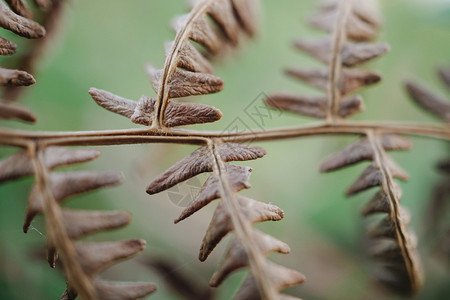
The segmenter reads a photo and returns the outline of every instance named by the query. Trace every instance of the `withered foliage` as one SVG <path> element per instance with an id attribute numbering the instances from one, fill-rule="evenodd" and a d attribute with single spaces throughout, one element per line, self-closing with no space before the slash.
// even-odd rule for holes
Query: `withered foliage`
<path id="1" fill-rule="evenodd" d="M 372 60 L 388 52 L 390 48 L 386 43 L 375 43 L 370 41 L 375 37 L 381 22 L 376 10 L 370 7 L 371 1 L 341 1 L 336 1 L 321 5 L 319 13 L 310 19 L 310 26 L 333 33 L 325 38 L 299 39 L 294 42 L 295 48 L 311 56 L 328 66 L 327 67 L 310 69 L 292 68 L 286 70 L 287 75 L 304 82 L 327 93 L 327 95 L 321 96 L 298 95 L 288 92 L 282 92 L 271 94 L 267 100 L 267 104 L 287 111 L 316 118 L 332 120 L 345 119 L 364 109 L 361 95 L 348 95 L 362 87 L 378 83 L 382 77 L 376 72 L 353 68 Z"/>
<path id="2" fill-rule="evenodd" d="M 450 267 L 450 225 L 448 222 L 448 215 L 450 196 L 450 159 L 448 158 L 439 162 L 437 167 L 442 176 L 440 181 L 435 187 L 430 202 L 427 214 L 427 237 L 437 239 L 437 249 L 442 258 L 447 261 Z M 433 91 L 419 83 L 411 81 L 404 84 L 409 95 L 419 106 L 446 123 L 450 123 L 450 99 L 446 99 L 437 92 Z M 438 72 L 439 77 L 450 92 L 450 68 L 446 68 L 441 68 Z"/>
<path id="3" fill-rule="evenodd" d="M 312 56 L 329 67 L 318 69 L 288 69 L 287 74 L 308 84 L 327 92 L 327 96 L 299 96 L 285 92 L 271 95 L 267 100 L 267 104 L 289 111 L 317 118 L 326 118 L 330 127 L 363 109 L 362 97 L 358 95 L 348 95 L 362 87 L 379 82 L 382 77 L 374 72 L 353 68 L 389 52 L 389 44 L 371 42 L 376 36 L 381 23 L 377 10 L 372 7 L 373 1 L 336 1 L 322 5 L 318 14 L 309 20 L 311 26 L 332 33 L 332 35 L 321 39 L 301 39 L 294 43 L 296 48 Z M 411 149 L 412 143 L 398 135 L 388 135 L 372 130 L 366 130 L 363 137 L 328 159 L 320 167 L 321 172 L 328 172 L 367 160 L 373 161 L 347 190 L 347 195 L 353 195 L 374 187 L 381 188 L 367 204 L 363 211 L 364 216 L 382 213 L 388 214 L 385 218 L 368 229 L 369 252 L 378 262 L 376 277 L 379 282 L 399 293 L 410 295 L 418 291 L 422 283 L 420 265 L 416 251 L 417 237 L 406 228 L 409 222 L 409 214 L 406 209 L 400 206 L 401 190 L 399 186 L 393 179 L 407 180 L 409 176 L 387 155 L 386 151 Z"/>
<path id="4" fill-rule="evenodd" d="M 222 90 L 224 84 L 222 78 L 212 75 L 213 67 L 209 60 L 213 57 L 224 53 L 231 47 L 235 47 L 246 36 L 255 34 L 257 26 L 257 1 L 249 0 L 219 0 L 215 1 L 192 1 L 193 8 L 192 13 L 176 17 L 171 24 L 177 34 L 174 41 L 166 45 L 166 60 L 162 69 L 157 69 L 149 65 L 147 71 L 153 88 L 157 94 L 156 99 L 142 96 L 137 103 L 98 89 L 91 89 L 90 94 L 99 105 L 111 111 L 130 118 L 132 122 L 156 128 L 162 128 L 204 123 L 218 121 L 223 114 L 219 110 L 211 106 L 194 103 L 172 102 L 170 99 L 215 93 Z M 195 42 L 202 46 L 202 50 L 197 49 L 191 42 Z"/>
<path id="5" fill-rule="evenodd" d="M 377 280 L 400 294 L 412 295 L 418 291 L 423 282 L 416 250 L 417 238 L 407 229 L 411 216 L 399 203 L 402 195 L 400 187 L 394 179 L 408 180 L 408 174 L 387 155 L 387 151 L 411 149 L 412 143 L 400 134 L 412 134 L 450 139 L 448 126 L 351 122 L 343 120 L 363 109 L 362 97 L 352 93 L 380 81 L 381 75 L 358 66 L 388 52 L 388 44 L 372 42 L 382 23 L 373 1 L 340 0 L 328 2 L 320 7 L 320 12 L 309 21 L 312 26 L 330 33 L 328 37 L 295 41 L 295 47 L 325 64 L 324 68 L 287 70 L 287 74 L 323 91 L 324 96 L 301 96 L 286 92 L 270 95 L 267 104 L 292 112 L 325 120 L 321 124 L 256 132 L 225 133 L 180 130 L 174 127 L 219 121 L 222 115 L 218 108 L 198 103 L 177 101 L 190 96 L 213 94 L 224 88 L 224 81 L 213 74 L 212 60 L 241 44 L 245 38 L 255 35 L 258 30 L 258 0 L 191 0 L 192 9 L 189 14 L 175 18 L 172 24 L 176 34 L 174 41 L 166 45 L 166 63 L 160 68 L 146 66 L 156 97 L 143 96 L 136 102 L 96 88 L 88 90 L 96 103 L 107 110 L 129 118 L 133 123 L 146 126 L 142 129 L 55 133 L 6 130 L 0 129 L 0 143 L 23 149 L 0 162 L 0 182 L 31 176 L 36 179 L 28 201 L 23 229 L 27 233 L 36 214 L 44 214 L 46 221 L 48 262 L 53 268 L 60 255 L 68 285 L 61 299 L 136 299 L 150 295 L 156 287 L 149 283 L 118 283 L 99 280 L 99 274 L 114 263 L 132 256 L 145 249 L 145 241 L 138 239 L 102 243 L 77 241 L 88 235 L 125 226 L 131 221 L 128 213 L 77 210 L 62 208 L 61 204 L 69 197 L 120 183 L 121 175 L 115 172 L 53 172 L 55 168 L 90 161 L 100 155 L 97 150 L 68 149 L 63 146 L 110 145 L 165 142 L 194 145 L 199 147 L 148 184 L 147 193 L 151 195 L 161 192 L 202 173 L 211 173 L 194 200 L 173 222 L 179 223 L 214 201 L 219 202 L 200 246 L 199 261 L 205 261 L 222 239 L 232 233 L 233 238 L 219 267 L 210 280 L 210 286 L 217 287 L 236 270 L 248 267 L 248 275 L 233 299 L 299 299 L 282 293 L 283 289 L 303 283 L 305 277 L 300 273 L 269 261 L 267 256 L 275 252 L 286 254 L 290 252 L 289 245 L 253 228 L 256 223 L 281 220 L 285 214 L 280 207 L 243 196 L 239 192 L 250 187 L 249 179 L 252 168 L 232 163 L 258 159 L 267 154 L 264 148 L 243 142 L 282 139 L 322 134 L 356 134 L 361 138 L 321 164 L 321 171 L 328 172 L 364 161 L 371 162 L 346 193 L 350 196 L 375 187 L 380 188 L 363 209 L 364 217 L 382 213 L 384 218 L 367 229 L 368 251 L 378 263 Z M 24 0 L 0 2 L 1 13 L 0 25 L 26 38 L 38 38 L 55 30 L 55 23 L 49 21 L 44 28 L 30 19 L 32 12 Z M 20 90 L 10 85 L 25 85 L 34 81 L 29 73 L 47 43 L 43 40 L 33 46 L 29 56 L 21 61 L 21 70 L 0 69 L 0 83 L 7 86 L 4 93 L 9 100 L 17 99 Z M 422 106 L 448 122 L 449 103 L 414 85 L 409 85 L 412 94 Z M 177 288 L 186 297 L 206 299 L 211 296 L 207 291 L 189 286 L 188 280 L 178 273 L 166 283 Z M 0 104 L 0 117 L 34 121 L 35 117 L 28 111 L 3 100 Z M 46 13 L 60 16 L 62 1 L 34 0 L 35 4 Z M 0 55 L 10 55 L 17 49 L 12 42 L 0 38 Z M 171 268 L 163 262 L 152 262 L 153 267 L 161 273 Z M 447 85 L 450 80 L 448 70 L 440 74 Z M 448 172 L 448 163 L 442 166 Z"/>
<path id="6" fill-rule="evenodd" d="M 370 189 L 374 187 L 380 187 L 379 191 L 367 202 L 362 211 L 363 216 L 367 217 L 377 214 L 388 214 L 367 229 L 368 247 L 369 254 L 377 261 L 376 277 L 379 282 L 401 294 L 412 295 L 418 291 L 422 283 L 422 277 L 419 258 L 415 250 L 417 246 L 417 238 L 407 227 L 410 221 L 410 213 L 399 204 L 402 194 L 401 187 L 394 181 L 395 177 L 406 181 L 409 176 L 387 155 L 386 151 L 395 150 L 409 150 L 413 144 L 401 136 L 369 133 L 367 137 L 361 138 L 340 152 L 327 159 L 321 166 L 321 172 L 328 172 L 352 165 L 365 160 L 373 161 L 363 172 L 347 191 L 347 195 L 353 195 Z"/>
<path id="7" fill-rule="evenodd" d="M 100 281 L 95 278 L 97 274 L 114 263 L 136 254 L 144 249 L 145 241 L 138 239 L 128 241 L 95 243 L 75 242 L 79 239 L 98 232 L 120 228 L 127 225 L 131 220 L 131 216 L 125 212 L 107 212 L 69 209 L 60 208 L 59 204 L 69 197 L 101 188 L 107 186 L 115 185 L 121 182 L 122 178 L 118 172 L 63 172 L 49 173 L 56 168 L 76 164 L 92 160 L 99 156 L 100 152 L 93 150 L 74 150 L 58 147 L 48 147 L 41 150 L 23 150 L 6 159 L 0 161 L 0 182 L 17 179 L 26 176 L 34 175 L 36 180 L 29 197 L 23 229 L 25 233 L 29 230 L 31 223 L 37 214 L 44 213 L 47 220 L 47 255 L 50 266 L 54 268 L 59 253 L 61 253 L 65 272 L 69 283 L 68 290 L 64 295 L 63 299 L 70 299 L 79 293 L 83 299 L 110 299 L 110 294 L 117 294 L 118 299 L 138 299 L 156 290 L 153 284 L 117 283 Z"/>
<path id="8" fill-rule="evenodd" d="M 223 164 L 232 161 L 245 161 L 259 158 L 265 155 L 265 150 L 258 147 L 218 141 L 209 141 L 207 145 L 201 147 L 169 169 L 148 186 L 147 193 L 152 194 L 161 192 L 179 183 L 204 172 L 213 172 L 208 179 L 194 201 L 174 222 L 180 222 L 216 199 L 223 198 L 215 212 L 200 249 L 199 260 L 204 261 L 224 236 L 235 230 L 236 238 L 218 271 L 210 282 L 211 286 L 217 286 L 232 272 L 246 266 L 251 267 L 248 279 L 237 294 L 235 299 L 246 299 L 246 293 L 250 293 L 253 297 L 275 299 L 281 289 L 303 282 L 304 278 L 301 274 L 267 262 L 264 257 L 272 252 L 289 253 L 289 247 L 285 244 L 252 229 L 252 224 L 271 220 L 276 221 L 282 219 L 285 214 L 278 207 L 237 195 L 238 191 L 250 187 L 248 182 L 250 167 Z M 163 129 L 170 133 L 170 127 L 218 121 L 222 115 L 220 111 L 213 107 L 196 103 L 173 102 L 171 99 L 219 92 L 223 87 L 223 80 L 211 74 L 213 69 L 209 59 L 225 51 L 232 46 L 236 46 L 245 35 L 253 35 L 256 31 L 256 23 L 257 6 L 255 1 L 238 1 L 222 0 L 218 1 L 195 1 L 191 14 L 178 17 L 171 23 L 177 34 L 175 40 L 167 45 L 166 61 L 162 69 L 156 69 L 150 65 L 146 68 L 157 97 L 152 99 L 144 96 L 137 103 L 98 89 L 91 89 L 90 94 L 99 105 L 111 111 L 129 118 L 135 123 L 150 126 L 154 129 Z M 190 42 L 195 42 L 202 46 L 203 54 Z"/>
<path id="9" fill-rule="evenodd" d="M 175 261 L 172 257 L 168 258 L 150 256 L 142 259 L 142 263 L 151 270 L 158 274 L 159 276 L 169 288 L 171 292 L 178 295 L 187 300 L 195 299 L 210 300 L 216 299 L 216 291 L 210 287 L 197 276 L 193 276 L 193 273 L 185 269 L 181 270 L 179 266 L 180 262 Z"/>
<path id="10" fill-rule="evenodd" d="M 35 176 L 36 180 L 29 197 L 23 229 L 27 233 L 36 215 L 42 213 L 46 216 L 48 261 L 51 267 L 55 267 L 56 259 L 61 255 L 68 284 L 67 290 L 61 299 L 75 299 L 78 294 L 84 299 L 111 299 L 112 294 L 117 299 L 138 299 L 150 294 L 156 289 L 153 284 L 143 283 L 117 283 L 98 280 L 97 274 L 118 261 L 134 255 L 143 250 L 146 242 L 140 239 L 119 242 L 101 243 L 84 243 L 75 241 L 88 235 L 125 226 L 130 222 L 131 216 L 125 212 L 107 212 L 64 209 L 59 206 L 66 198 L 103 187 L 120 183 L 121 175 L 115 172 L 67 172 L 49 173 L 55 168 L 89 161 L 98 157 L 100 153 L 95 150 L 72 150 L 60 147 L 51 147 L 31 142 L 16 144 L 24 149 L 0 162 L 0 182 L 17 179 L 27 176 Z M 0 26 L 22 37 L 37 40 L 28 44 L 29 48 L 21 58 L 13 62 L 21 70 L 0 68 L 0 83 L 3 87 L 3 94 L 0 103 L 0 118 L 35 122 L 36 118 L 29 110 L 11 103 L 21 95 L 21 87 L 36 83 L 32 73 L 39 57 L 44 53 L 49 41 L 62 25 L 60 21 L 68 1 L 59 0 L 51 1 L 41 0 L 34 3 L 38 8 L 35 15 L 25 0 L 8 0 L 0 3 Z M 13 55 L 17 49 L 16 44 L 0 37 L 0 55 Z M 41 22 L 42 26 L 32 20 L 33 16 Z"/>

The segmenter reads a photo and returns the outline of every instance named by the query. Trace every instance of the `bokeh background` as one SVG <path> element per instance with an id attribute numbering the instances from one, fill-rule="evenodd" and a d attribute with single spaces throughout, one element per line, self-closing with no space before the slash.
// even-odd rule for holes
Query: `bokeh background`
<path id="1" fill-rule="evenodd" d="M 317 168 L 323 159 L 355 139 L 351 137 L 322 136 L 288 141 L 261 143 L 268 151 L 268 155 L 261 160 L 245 163 L 254 169 L 251 180 L 253 188 L 242 193 L 252 198 L 276 204 L 286 212 L 282 222 L 257 225 L 264 231 L 290 244 L 292 251 L 290 255 L 272 255 L 271 259 L 300 271 L 307 276 L 307 283 L 286 292 L 308 299 L 385 299 L 371 282 L 371 264 L 363 253 L 364 222 L 359 213 L 360 208 L 375 191 L 370 191 L 349 199 L 344 196 L 345 190 L 361 172 L 366 163 L 331 174 L 320 174 Z M 127 119 L 99 108 L 86 92 L 91 87 L 101 88 L 130 99 L 137 99 L 143 94 L 150 96 L 155 95 L 144 72 L 144 64 L 149 63 L 162 68 L 164 60 L 164 43 L 175 37 L 168 25 L 172 17 L 187 12 L 185 0 L 79 1 L 71 3 L 63 34 L 41 63 L 36 85 L 29 89 L 22 102 L 38 115 L 40 121 L 34 126 L 5 121 L 1 126 L 38 130 L 90 130 L 138 127 Z M 120 186 L 77 197 L 67 202 L 68 207 L 99 209 L 125 209 L 133 214 L 133 223 L 125 229 L 88 238 L 88 240 L 111 240 L 141 237 L 147 240 L 148 245 L 143 255 L 113 267 L 103 275 L 108 279 L 153 281 L 160 289 L 150 299 L 183 299 L 167 286 L 166 279 L 178 272 L 187 276 L 203 289 L 220 262 L 229 238 L 223 241 L 207 261 L 202 263 L 197 260 L 199 246 L 217 203 L 212 204 L 182 223 L 174 226 L 173 221 L 183 209 L 171 200 L 167 192 L 150 197 L 145 192 L 146 185 L 155 177 L 194 149 L 192 146 L 155 145 L 103 147 L 101 157 L 94 162 L 69 169 L 121 170 L 126 181 Z M 446 93 L 435 75 L 435 67 L 450 64 L 450 1 L 381 0 L 381 10 L 386 23 L 378 39 L 392 45 L 392 51 L 386 56 L 365 66 L 383 73 L 383 83 L 363 90 L 367 110 L 354 119 L 430 122 L 435 120 L 412 104 L 405 93 L 401 83 L 407 78 L 421 79 L 429 86 Z M 258 38 L 245 44 L 239 53 L 216 63 L 216 74 L 225 80 L 225 89 L 218 94 L 192 99 L 220 108 L 225 116 L 218 122 L 197 128 L 222 131 L 238 118 L 250 128 L 258 128 L 258 124 L 243 111 L 262 95 L 281 90 L 313 94 L 318 92 L 288 78 L 283 73 L 283 68 L 290 66 L 318 66 L 317 62 L 293 49 L 291 43 L 294 38 L 318 36 L 324 34 L 308 28 L 305 22 L 315 11 L 317 0 L 262 0 L 262 29 Z M 50 269 L 41 255 L 45 242 L 44 219 L 39 217 L 33 224 L 34 228 L 25 236 L 21 230 L 24 211 L 32 178 L 0 186 L 0 299 L 56 299 L 64 290 L 65 282 L 59 271 Z M 433 254 L 434 242 L 427 237 L 425 218 L 431 192 L 439 177 L 434 164 L 448 153 L 448 143 L 432 139 L 414 138 L 415 147 L 410 151 L 392 155 L 411 175 L 410 182 L 401 184 L 404 191 L 402 202 L 413 214 L 412 226 L 422 240 L 419 246 L 427 276 L 424 289 L 416 299 L 448 299 L 450 294 L 450 267 Z M 240 271 L 230 277 L 215 293 L 216 299 L 230 299 L 244 278 L 246 271 Z M 271 115 L 262 126 L 268 128 L 316 121 L 284 113 Z M 174 270 L 162 274 L 146 266 L 147 259 L 167 259 Z M 1 156 L 12 153 L 13 149 L 1 148 Z M 179 190 L 189 192 L 189 187 L 181 186 Z"/>

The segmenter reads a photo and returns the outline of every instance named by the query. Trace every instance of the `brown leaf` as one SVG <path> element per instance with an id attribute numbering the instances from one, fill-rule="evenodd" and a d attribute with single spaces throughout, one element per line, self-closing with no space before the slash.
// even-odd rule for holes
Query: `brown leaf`
<path id="1" fill-rule="evenodd" d="M 255 0 L 231 0 L 236 14 L 241 25 L 251 36 L 255 35 L 257 33 L 259 26 L 258 22 L 259 8 L 259 1 Z"/>
<path id="2" fill-rule="evenodd" d="M 380 16 L 378 5 L 376 5 L 376 1 L 358 1 L 353 3 L 351 8 L 352 12 L 351 13 L 358 17 L 365 22 L 377 28 L 382 25 L 381 14 Z M 321 5 L 321 9 L 325 11 L 328 10 L 338 10 L 338 1 L 333 1 L 331 2 L 326 2 Z"/>
<path id="3" fill-rule="evenodd" d="M 218 121 L 222 117 L 222 113 L 217 109 L 211 106 L 197 103 L 192 103 L 174 102 L 170 101 L 167 106 L 164 117 L 164 122 L 165 126 L 171 127 L 196 124 L 199 124 Z M 134 113 L 131 117 L 131 121 L 138 124 L 150 126 L 153 122 L 155 105 L 156 101 L 154 98 L 149 98 L 145 96 L 142 96 L 139 101 Z"/>
<path id="4" fill-rule="evenodd" d="M 34 0 L 35 3 L 40 9 L 45 10 L 49 9 L 51 5 L 50 0 Z"/>
<path id="5" fill-rule="evenodd" d="M 47 168 L 51 170 L 57 167 L 85 162 L 95 159 L 100 155 L 100 152 L 96 150 L 80 150 L 78 149 L 74 150 L 58 147 L 49 147 L 44 150 L 44 163 Z M 0 161 L 0 182 L 11 180 L 34 174 L 33 167 L 27 151 L 20 151 L 4 160 Z"/>
<path id="6" fill-rule="evenodd" d="M 16 70 L 12 69 L 0 68 L 0 85 L 3 86 L 29 86 L 35 84 L 36 82 L 33 76 L 30 74 L 24 71 Z"/>
<path id="7" fill-rule="evenodd" d="M 112 242 L 89 242 L 91 243 L 84 242 L 75 244 L 78 258 L 78 260 L 84 272 L 89 276 L 93 276 L 117 262 L 124 259 L 135 255 L 143 250 L 147 243 L 141 239 L 133 239 L 129 240 Z"/>
<path id="8" fill-rule="evenodd" d="M 419 105 L 431 113 L 447 122 L 450 122 L 450 101 L 447 100 L 439 96 L 425 88 L 415 83 L 407 82 L 405 86 L 410 97 Z"/>
<path id="9" fill-rule="evenodd" d="M 222 79 L 213 75 L 205 73 L 195 73 L 177 68 L 171 78 L 168 84 L 169 92 L 169 98 L 176 98 L 214 93 L 221 91 L 224 83 Z M 161 83 L 163 70 L 157 70 L 150 66 L 148 66 L 147 71 L 152 83 L 153 89 L 158 93 Z"/>
<path id="10" fill-rule="evenodd" d="M 88 235 L 102 231 L 111 230 L 123 227 L 129 224 L 131 220 L 131 216 L 129 213 L 122 211 L 92 211 L 68 209 L 63 209 L 62 213 L 63 215 L 63 221 L 68 235 L 70 239 L 75 240 Z"/>
<path id="11" fill-rule="evenodd" d="M 50 176 L 50 188 L 54 198 L 58 203 L 73 195 L 84 193 L 107 186 L 115 185 L 121 182 L 122 178 L 121 174 L 116 172 L 97 172 L 80 171 L 76 172 L 66 172 L 52 173 Z M 44 210 L 44 200 L 38 190 L 37 185 L 34 185 L 32 189 L 29 197 L 23 229 L 26 234 L 32 221 L 36 215 Z"/>
<path id="12" fill-rule="evenodd" d="M 352 13 L 347 17 L 346 29 L 346 33 L 348 38 L 358 41 L 368 41 L 374 39 L 377 33 L 376 27 L 364 21 L 358 16 Z M 309 20 L 310 25 L 314 27 L 328 32 L 332 32 L 336 23 L 337 14 L 337 10 L 322 10 L 321 12 Z"/>
<path id="13" fill-rule="evenodd" d="M 450 90 L 450 68 L 441 68 L 438 73 L 441 79 L 447 86 Z"/>
<path id="14" fill-rule="evenodd" d="M 353 95 L 355 96 L 350 96 L 347 98 L 342 99 L 339 104 L 339 109 L 338 113 L 341 118 L 347 118 L 363 110 L 364 110 L 364 106 L 362 97 L 359 95 Z"/>
<path id="15" fill-rule="evenodd" d="M 25 108 L 12 104 L 5 102 L 0 102 L 0 119 L 14 119 L 21 120 L 27 122 L 36 122 L 37 119 L 35 115 L 29 110 Z"/>
<path id="16" fill-rule="evenodd" d="M 203 240 L 199 255 L 199 260 L 202 261 L 206 260 L 209 255 L 215 247 L 233 228 L 230 216 L 222 201 L 216 209 Z M 242 196 L 236 195 L 235 199 L 238 203 L 241 212 L 244 216 L 245 221 L 252 224 L 267 221 L 276 221 L 281 220 L 284 216 L 284 212 L 277 206 L 261 202 L 248 198 Z"/>
<path id="17" fill-rule="evenodd" d="M 271 280 L 271 288 L 278 292 L 286 288 L 297 285 L 303 283 L 305 279 L 304 275 L 298 272 L 273 263 L 265 260 L 264 272 L 267 274 L 271 274 L 270 278 Z M 235 295 L 233 300 L 259 300 L 263 298 L 260 295 L 259 289 L 256 283 L 252 274 L 249 274 L 245 280 L 241 287 Z"/>
<path id="18" fill-rule="evenodd" d="M 25 0 L 5 0 L 5 1 L 15 13 L 26 18 L 31 19 L 33 18 L 33 14 Z"/>
<path id="19" fill-rule="evenodd" d="M 326 172 L 331 171 L 357 163 L 361 161 L 373 159 L 373 150 L 368 138 L 361 138 L 356 141 L 337 153 L 328 158 L 321 164 L 320 169 L 321 172 Z M 380 137 L 379 141 L 382 147 L 385 151 L 398 150 L 407 150 L 412 148 L 412 142 L 407 138 L 397 135 L 387 134 Z"/>
<path id="20" fill-rule="evenodd" d="M 182 298 L 187 300 L 192 299 L 211 300 L 215 300 L 215 291 L 204 284 L 202 279 L 192 275 L 195 273 L 189 272 L 184 268 L 180 268 L 179 262 L 169 255 L 167 258 L 157 257 L 151 257 L 145 258 L 143 262 L 155 271 L 161 280 L 163 280 L 167 288 L 181 296 Z"/>
<path id="21" fill-rule="evenodd" d="M 147 189 L 147 193 L 154 194 L 165 190 L 179 183 L 204 172 L 212 172 L 213 161 L 210 156 L 210 152 L 207 145 L 196 150 L 188 156 L 183 159 L 170 168 L 159 177 L 151 182 Z M 235 161 L 245 161 L 259 158 L 265 155 L 266 151 L 262 147 L 244 145 L 233 143 L 225 143 L 216 146 L 224 162 Z"/>
<path id="22" fill-rule="evenodd" d="M 367 233 L 370 238 L 396 238 L 397 236 L 396 228 L 394 223 L 389 214 L 387 216 L 382 219 L 378 222 L 372 225 L 368 228 Z M 411 221 L 411 215 L 406 209 L 399 205 L 399 215 L 397 221 L 401 223 L 404 227 L 405 226 L 409 225 Z"/>
<path id="23" fill-rule="evenodd" d="M 133 114 L 137 105 L 135 101 L 123 98 L 106 91 L 94 88 L 90 88 L 89 93 L 94 100 L 95 100 L 97 104 L 110 111 L 124 116 L 130 118 Z"/>
<path id="24" fill-rule="evenodd" d="M 385 238 L 383 239 L 377 239 L 375 243 L 369 249 L 369 253 L 373 258 L 387 260 L 401 260 L 401 250 L 396 240 L 389 238 Z"/>
<path id="25" fill-rule="evenodd" d="M 139 299 L 149 295 L 156 291 L 156 285 L 149 283 L 136 283 L 114 282 L 96 281 L 95 284 L 98 300 L 130 300 Z"/>
<path id="26" fill-rule="evenodd" d="M 322 96 L 305 96 L 297 95 L 290 93 L 282 92 L 270 95 L 266 102 L 269 105 L 279 109 L 285 110 L 304 115 L 317 118 L 325 118 L 327 113 L 328 105 L 328 97 Z M 339 114 L 343 119 L 363 109 L 362 98 L 358 95 L 342 100 L 339 106 Z"/>
<path id="27" fill-rule="evenodd" d="M 316 118 L 325 118 L 326 116 L 328 98 L 323 96 L 304 96 L 298 95 L 291 93 L 286 92 L 283 92 L 270 95 L 268 99 L 266 99 L 266 103 L 271 106 L 280 109 L 285 110 L 304 115 Z"/>
<path id="28" fill-rule="evenodd" d="M 177 66 L 191 72 L 206 73 L 212 74 L 214 69 L 210 62 L 190 43 L 186 42 L 183 46 L 179 53 Z M 173 46 L 173 42 L 169 42 L 166 47 L 166 55 L 171 51 Z"/>
<path id="29" fill-rule="evenodd" d="M 200 44 L 213 54 L 216 54 L 220 52 L 222 47 L 223 47 L 224 41 L 221 37 L 219 33 L 211 26 L 207 19 L 205 15 L 203 15 L 196 19 L 192 27 L 189 38 Z"/>
<path id="30" fill-rule="evenodd" d="M 223 259 L 219 268 L 210 280 L 210 286 L 217 287 L 233 272 L 248 265 L 248 259 L 245 250 L 235 237 Z M 258 248 L 258 251 L 265 255 L 276 252 L 287 254 L 291 251 L 288 245 L 276 239 L 257 230 L 252 229 L 252 237 L 255 244 L 254 246 Z"/>
<path id="31" fill-rule="evenodd" d="M 365 204 L 362 210 L 362 214 L 363 216 L 367 216 L 378 213 L 390 213 L 390 200 L 388 195 L 382 189 L 376 193 L 371 199 L 370 201 Z M 395 181 L 393 181 L 394 185 L 394 191 L 398 200 L 402 198 L 402 191 L 401 189 Z"/>
<path id="32" fill-rule="evenodd" d="M 32 39 L 44 37 L 45 33 L 45 29 L 37 23 L 21 16 L 17 15 L 12 11 L 2 2 L 0 2 L 0 26 L 17 34 L 24 37 Z"/>
<path id="33" fill-rule="evenodd" d="M 380 82 L 381 78 L 379 74 L 369 71 L 357 69 L 343 69 L 340 78 L 339 84 L 338 84 L 340 93 L 344 95 L 348 94 L 362 87 Z M 321 90 L 327 91 L 329 80 L 329 72 L 328 68 L 320 68 L 318 69 L 287 69 L 287 74 L 305 82 Z"/>
<path id="34" fill-rule="evenodd" d="M 357 43 L 345 42 L 343 46 L 341 54 L 342 65 L 346 67 L 353 67 L 357 65 L 371 60 L 383 55 L 389 51 L 390 49 L 389 45 L 385 43 Z M 294 46 L 300 50 L 309 54 L 328 65 L 331 59 L 332 45 L 332 39 L 328 37 L 314 40 L 299 40 L 294 43 Z"/>
<path id="35" fill-rule="evenodd" d="M 218 25 L 222 31 L 235 46 L 238 42 L 239 25 L 235 17 L 232 4 L 230 0 L 216 0 L 210 5 L 208 9 L 208 13 L 211 17 Z"/>
<path id="36" fill-rule="evenodd" d="M 0 55 L 10 55 L 14 53 L 15 53 L 17 47 L 15 44 L 4 38 L 0 37 Z"/>
<path id="37" fill-rule="evenodd" d="M 437 166 L 439 170 L 446 173 L 450 173 L 450 159 L 449 159 L 439 162 L 438 166 Z"/>
<path id="38" fill-rule="evenodd" d="M 383 179 L 383 175 L 381 171 L 378 167 L 374 161 L 368 166 L 355 182 L 347 191 L 347 195 L 353 195 L 373 187 L 382 185 Z M 410 176 L 402 169 L 392 160 L 386 156 L 386 158 L 384 161 L 392 176 L 403 180 L 407 180 Z"/>
<path id="39" fill-rule="evenodd" d="M 194 200 L 181 214 L 174 222 L 175 224 L 185 219 L 201 209 L 207 205 L 214 200 L 220 198 L 220 188 L 219 181 L 215 175 L 216 174 L 211 174 L 205 182 L 202 188 L 199 193 Z M 244 189 L 250 188 L 250 185 L 248 181 L 252 170 L 250 167 L 239 166 L 235 165 L 226 165 L 227 177 L 229 181 L 230 189 L 234 192 L 238 192 Z"/>

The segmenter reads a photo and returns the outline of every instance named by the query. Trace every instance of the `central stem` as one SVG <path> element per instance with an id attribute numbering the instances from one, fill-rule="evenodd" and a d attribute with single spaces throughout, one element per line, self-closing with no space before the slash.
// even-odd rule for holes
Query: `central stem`
<path id="1" fill-rule="evenodd" d="M 333 34 L 332 55 L 329 67 L 328 97 L 328 103 L 327 122 L 330 124 L 336 124 L 339 120 L 339 105 L 342 95 L 339 86 L 339 82 L 341 78 L 342 66 L 342 55 L 341 55 L 343 46 L 346 40 L 346 31 L 347 19 L 351 9 L 351 0 L 341 0 L 339 4 L 338 11 L 334 28 Z"/>

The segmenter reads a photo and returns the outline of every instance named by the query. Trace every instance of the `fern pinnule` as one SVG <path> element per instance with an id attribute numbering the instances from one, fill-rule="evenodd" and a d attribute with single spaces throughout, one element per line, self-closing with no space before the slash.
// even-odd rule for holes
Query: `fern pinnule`
<path id="1" fill-rule="evenodd" d="M 368 7 L 367 1 L 341 0 L 343 1 L 334 1 L 321 7 L 321 12 L 311 20 L 311 26 L 331 32 L 333 36 L 314 40 L 308 39 L 297 40 L 294 44 L 296 48 L 312 56 L 318 60 L 328 65 L 328 68 L 303 69 L 291 68 L 286 71 L 287 74 L 310 85 L 326 92 L 327 96 L 305 96 L 284 92 L 271 94 L 266 101 L 268 105 L 288 111 L 312 117 L 325 119 L 329 122 L 335 122 L 349 117 L 363 109 L 362 96 L 356 95 L 343 98 L 349 94 L 365 86 L 375 84 L 381 80 L 381 76 L 375 72 L 351 68 L 385 54 L 390 49 L 386 43 L 369 43 L 360 41 L 369 41 L 374 38 L 381 22 L 376 11 Z M 346 39 L 352 39 L 357 42 L 350 42 Z"/>
<path id="2" fill-rule="evenodd" d="M 189 300 L 194 299 L 211 300 L 216 299 L 216 291 L 210 287 L 197 276 L 193 276 L 193 273 L 185 269 L 181 269 L 178 262 L 171 257 L 160 257 L 148 256 L 140 259 L 143 265 L 147 267 L 159 275 L 162 280 L 164 281 L 165 285 L 169 287 L 171 292 L 178 295 L 184 299 Z"/>
<path id="3" fill-rule="evenodd" d="M 33 13 L 28 4 L 26 0 L 5 0 L 5 1 L 10 7 L 13 12 L 19 15 L 28 19 L 32 19 L 33 17 Z"/>
<path id="4" fill-rule="evenodd" d="M 16 34 L 26 38 L 36 39 L 37 38 L 42 38 L 45 34 L 45 30 L 42 26 L 35 22 L 15 13 L 4 3 L 0 1 L 0 26 L 15 33 Z"/>
<path id="5" fill-rule="evenodd" d="M 37 119 L 37 118 L 29 109 L 21 107 L 17 105 L 12 104 L 3 102 L 0 102 L 0 119 L 14 119 L 34 123 Z"/>
<path id="6" fill-rule="evenodd" d="M 446 99 L 437 93 L 428 89 L 421 85 L 412 81 L 407 81 L 405 87 L 411 99 L 415 101 L 418 105 L 437 117 L 448 123 L 450 122 L 450 101 Z M 450 68 L 448 69 L 442 68 L 438 73 L 443 83 L 450 89 Z"/>

